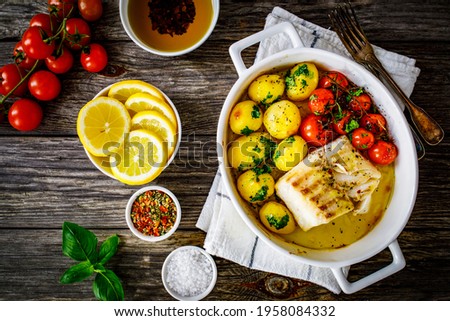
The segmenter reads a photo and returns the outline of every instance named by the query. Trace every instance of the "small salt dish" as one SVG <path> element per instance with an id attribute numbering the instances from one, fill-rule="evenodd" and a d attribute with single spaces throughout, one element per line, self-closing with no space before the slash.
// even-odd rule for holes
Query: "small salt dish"
<path id="1" fill-rule="evenodd" d="M 179 202 L 175 195 L 171 191 L 164 187 L 155 185 L 144 187 L 134 193 L 130 198 L 127 204 L 125 212 L 125 216 L 127 224 L 132 233 L 139 238 L 146 241 L 152 242 L 156 242 L 164 240 L 171 236 L 175 232 L 179 225 L 181 220 L 181 207 Z M 160 236 L 145 235 L 137 229 L 133 222 L 131 215 L 133 207 L 133 204 L 138 197 L 149 191 L 158 191 L 164 193 L 173 200 L 173 202 L 176 208 L 176 216 L 174 224 L 168 232 Z"/>
<path id="2" fill-rule="evenodd" d="M 176 299 L 182 301 L 198 301 L 206 297 L 213 289 L 217 280 L 217 268 L 214 260 L 211 255 L 201 248 L 196 246 L 183 246 L 176 249 L 169 254 L 165 260 L 162 269 L 162 281 L 167 292 Z M 177 286 L 182 288 L 176 288 Z"/>

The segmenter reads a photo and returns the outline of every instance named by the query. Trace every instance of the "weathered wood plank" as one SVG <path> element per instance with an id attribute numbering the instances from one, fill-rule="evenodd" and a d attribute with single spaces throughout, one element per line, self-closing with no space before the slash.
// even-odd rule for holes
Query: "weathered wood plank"
<path id="1" fill-rule="evenodd" d="M 248 269 L 226 260 L 215 257 L 219 275 L 216 287 L 206 300 L 285 300 L 387 300 L 450 300 L 449 292 L 444 285 L 450 281 L 450 261 L 445 247 L 439 244 L 449 244 L 449 234 L 443 231 L 432 231 L 422 230 L 414 232 L 405 232 L 400 240 L 407 262 L 407 267 L 395 275 L 353 295 L 334 295 L 327 290 L 311 283 Z M 75 262 L 63 256 L 61 250 L 61 230 L 27 230 L 5 230 L 0 235 L 0 272 L 2 276 L 2 287 L 0 287 L 0 297 L 5 300 L 94 300 L 91 284 L 88 280 L 78 284 L 61 285 L 57 282 L 64 271 Z M 127 300 L 173 300 L 164 289 L 161 279 L 161 267 L 166 256 L 175 248 L 185 245 L 203 246 L 204 233 L 180 230 L 169 239 L 160 243 L 150 244 L 136 238 L 127 230 L 93 230 L 101 241 L 112 234 L 118 234 L 121 240 L 117 254 L 107 265 L 121 278 Z M 389 263 L 389 255 L 384 252 L 367 262 L 355 265 L 350 272 L 352 277 L 360 278 L 373 269 L 381 267 Z M 268 288 L 268 280 L 275 277 L 288 284 L 285 291 L 275 293 Z M 432 242 L 431 238 L 439 238 L 442 243 Z M 421 242 L 428 237 L 430 242 Z M 15 251 L 7 250 L 14 247 Z"/>

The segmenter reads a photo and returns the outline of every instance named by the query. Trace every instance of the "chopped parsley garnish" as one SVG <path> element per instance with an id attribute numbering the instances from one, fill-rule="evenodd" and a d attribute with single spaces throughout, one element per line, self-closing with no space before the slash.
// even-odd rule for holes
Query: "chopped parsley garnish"
<path id="1" fill-rule="evenodd" d="M 269 189 L 267 185 L 263 185 L 261 188 L 254 196 L 250 197 L 250 201 L 253 202 L 264 201 L 266 198 L 268 190 Z"/>
<path id="2" fill-rule="evenodd" d="M 351 119 L 345 126 L 345 132 L 349 133 L 354 130 L 358 128 L 359 128 L 359 124 L 357 120 L 353 119 Z"/>
<path id="3" fill-rule="evenodd" d="M 261 151 L 260 147 L 257 145 L 252 149 L 252 150 L 258 153 Z"/>
<path id="4" fill-rule="evenodd" d="M 251 115 L 253 119 L 257 119 L 261 117 L 261 113 L 260 110 L 257 106 L 253 106 L 253 111 L 252 109 Z"/>
<path id="5" fill-rule="evenodd" d="M 278 230 L 283 228 L 286 227 L 289 221 L 289 215 L 285 215 L 279 219 L 277 219 L 273 214 L 269 214 L 265 216 L 267 220 L 270 225 L 271 226 Z"/>
<path id="6" fill-rule="evenodd" d="M 276 142 L 275 142 L 270 139 L 263 136 L 260 137 L 260 142 L 264 144 L 265 148 L 265 159 L 270 159 L 270 158 L 272 155 L 277 146 Z"/>
<path id="7" fill-rule="evenodd" d="M 348 95 L 347 95 L 346 99 L 347 103 L 348 101 L 349 103 L 353 96 L 359 96 L 364 93 L 364 91 L 362 87 L 357 87 L 359 88 L 353 88 L 348 91 Z"/>
<path id="8" fill-rule="evenodd" d="M 266 164 L 265 164 L 261 167 L 256 167 L 252 168 L 253 172 L 255 172 L 257 176 L 268 173 L 271 173 L 272 171 L 272 169 Z"/>
<path id="9" fill-rule="evenodd" d="M 291 143 L 295 142 L 295 138 L 292 136 L 289 137 L 284 140 L 289 143 Z"/>
<path id="10" fill-rule="evenodd" d="M 285 78 L 285 83 L 288 88 L 296 86 L 296 84 L 295 79 L 301 75 L 305 75 L 306 77 L 311 78 L 313 77 L 313 72 L 311 72 L 306 64 L 303 64 L 298 67 L 292 74 L 288 74 Z M 308 84 L 306 80 L 302 79 L 301 82 L 302 88 L 303 88 L 309 85 Z"/>
<path id="11" fill-rule="evenodd" d="M 273 156 L 273 160 L 276 161 L 281 155 L 281 154 L 280 150 L 276 150 Z"/>
<path id="12" fill-rule="evenodd" d="M 267 106 L 271 103 L 266 102 L 270 99 L 274 97 L 273 96 L 269 91 L 266 96 L 261 102 L 261 104 L 265 106 L 265 107 L 269 107 Z"/>
<path id="13" fill-rule="evenodd" d="M 241 130 L 241 134 L 245 135 L 246 136 L 247 136 L 254 132 L 254 131 L 248 128 L 248 126 L 245 127 L 245 128 Z"/>

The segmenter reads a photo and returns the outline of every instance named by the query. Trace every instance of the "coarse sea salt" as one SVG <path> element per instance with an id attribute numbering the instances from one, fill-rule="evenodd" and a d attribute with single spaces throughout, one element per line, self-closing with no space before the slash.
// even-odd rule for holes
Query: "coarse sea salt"
<path id="1" fill-rule="evenodd" d="M 213 278 L 213 268 L 211 263 L 207 257 L 200 252 L 194 249 L 187 249 L 174 253 L 167 265 L 167 272 L 166 281 L 169 287 L 180 295 L 186 297 L 192 297 L 202 294 L 208 287 L 211 283 Z"/>

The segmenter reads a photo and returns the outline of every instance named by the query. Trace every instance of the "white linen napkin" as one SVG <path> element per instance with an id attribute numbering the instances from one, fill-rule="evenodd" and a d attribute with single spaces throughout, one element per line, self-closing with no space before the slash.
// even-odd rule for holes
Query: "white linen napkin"
<path id="1" fill-rule="evenodd" d="M 213 182 L 212 186 L 196 225 L 200 229 L 207 233 L 204 243 L 205 250 L 213 255 L 230 260 L 239 264 L 250 268 L 304 280 L 318 284 L 337 294 L 342 292 L 330 269 L 301 264 L 290 256 L 275 251 L 261 240 L 247 227 L 234 207 L 221 181 L 221 173 L 218 171 Z M 350 57 L 346 50 L 335 33 L 300 18 L 279 7 L 275 7 L 266 20 L 265 28 L 286 21 L 291 22 L 297 30 L 305 46 L 314 47 L 330 51 L 345 56 Z M 415 60 L 380 48 L 375 46 L 376 55 L 407 95 L 411 94 L 420 71 L 415 65 Z M 260 43 L 256 56 L 255 63 L 275 53 L 291 47 L 289 39 L 284 34 L 279 34 Z"/>

